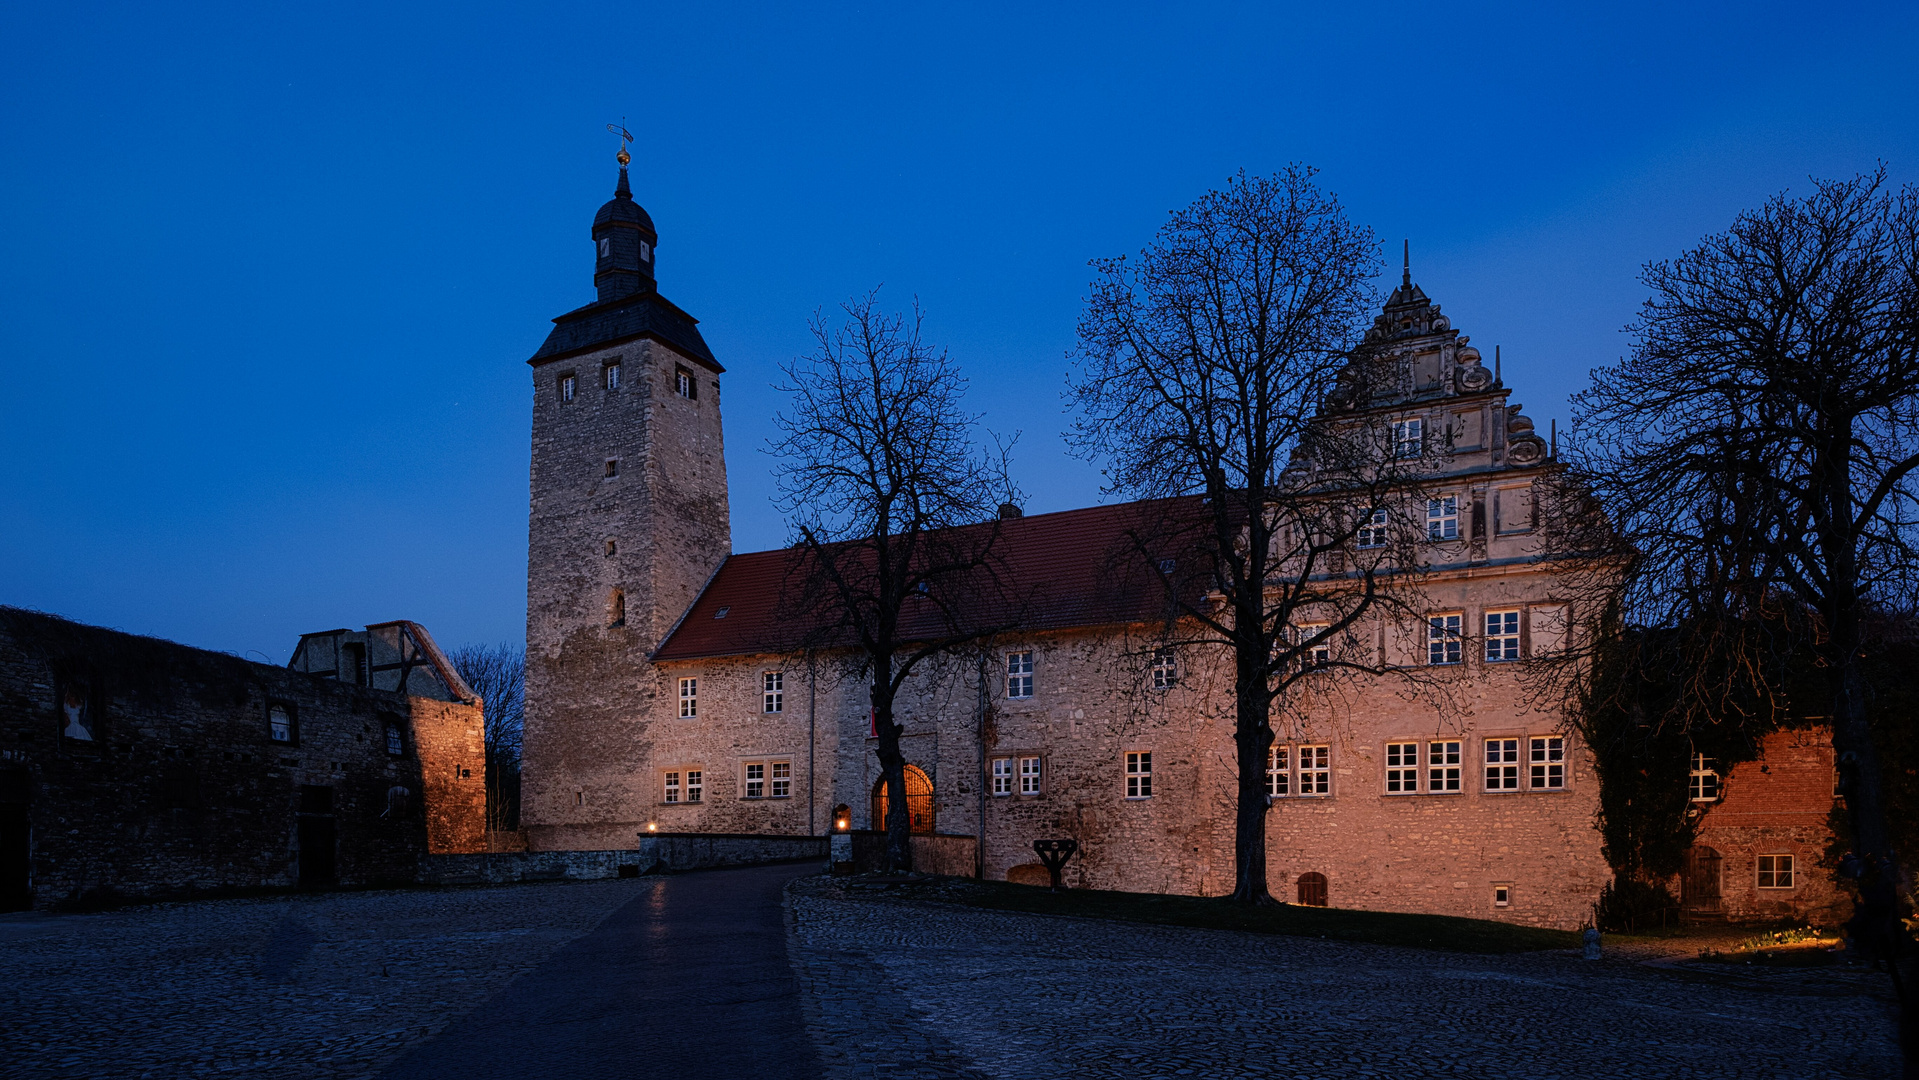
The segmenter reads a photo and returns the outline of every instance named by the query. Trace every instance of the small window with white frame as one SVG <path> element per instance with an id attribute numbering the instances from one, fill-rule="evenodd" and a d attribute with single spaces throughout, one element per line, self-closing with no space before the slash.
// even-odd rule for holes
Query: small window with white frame
<path id="1" fill-rule="evenodd" d="M 1389 537 L 1389 519 L 1388 510 L 1381 508 L 1369 508 L 1361 511 L 1355 535 L 1355 546 L 1360 549 L 1373 549 L 1386 547 Z"/>
<path id="2" fill-rule="evenodd" d="M 1410 794 L 1419 792 L 1419 744 L 1415 742 L 1388 742 L 1385 746 L 1386 764 L 1385 789 L 1388 794 Z"/>
<path id="3" fill-rule="evenodd" d="M 670 804 L 680 803 L 682 797 L 681 772 L 677 770 L 665 771 L 663 778 L 664 783 L 663 802 Z"/>
<path id="4" fill-rule="evenodd" d="M 1456 495 L 1448 495 L 1427 500 L 1427 518 L 1428 538 L 1432 540 L 1453 540 L 1459 537 L 1459 528 L 1458 499 Z"/>
<path id="5" fill-rule="evenodd" d="M 759 799 L 765 797 L 766 766 L 764 762 L 749 762 L 744 764 L 744 774 L 743 797 L 747 799 Z"/>
<path id="6" fill-rule="evenodd" d="M 1331 660 L 1331 648 L 1330 639 L 1317 642 L 1307 647 L 1300 659 L 1303 666 L 1310 667 L 1326 666 Z M 1301 623 L 1293 628 L 1293 642 L 1297 645 L 1302 645 L 1328 629 L 1329 623 Z"/>
<path id="7" fill-rule="evenodd" d="M 576 391 L 576 377 L 569 372 L 560 376 L 558 383 L 560 400 L 564 403 L 570 403 L 575 399 Z"/>
<path id="8" fill-rule="evenodd" d="M 1794 887 L 1794 856 L 1790 854 L 1768 854 L 1757 856 L 1757 887 L 1761 889 L 1790 889 Z"/>
<path id="9" fill-rule="evenodd" d="M 683 398 L 691 400 L 697 400 L 697 383 L 693 374 L 687 369 L 683 367 L 676 367 L 674 376 L 676 393 Z"/>
<path id="10" fill-rule="evenodd" d="M 1392 421 L 1393 456 L 1402 459 L 1415 459 L 1423 456 L 1423 420 L 1419 418 Z"/>
<path id="11" fill-rule="evenodd" d="M 1041 791 L 1041 759 L 1037 756 L 1023 756 L 1018 758 L 1019 790 L 1020 795 L 1039 795 Z"/>
<path id="12" fill-rule="evenodd" d="M 1485 760 L 1485 789 L 1490 792 L 1519 791 L 1519 767 L 1520 741 L 1515 738 L 1498 739 L 1494 738 L 1484 740 Z"/>
<path id="13" fill-rule="evenodd" d="M 1010 699 L 1025 699 L 1034 697 L 1033 654 L 1030 650 L 1006 653 L 1006 696 Z"/>
<path id="14" fill-rule="evenodd" d="M 1291 754 L 1289 745 L 1277 744 L 1271 748 L 1267 769 L 1268 791 L 1271 797 L 1289 797 L 1292 793 Z"/>
<path id="15" fill-rule="evenodd" d="M 1495 883 L 1493 887 L 1493 907 L 1498 908 L 1506 908 L 1511 906 L 1512 898 L 1510 883 Z"/>
<path id="16" fill-rule="evenodd" d="M 1173 647 L 1162 647 L 1154 650 L 1151 670 L 1152 686 L 1156 689 L 1169 689 L 1177 685 L 1178 677 L 1177 656 Z"/>
<path id="17" fill-rule="evenodd" d="M 1445 665 L 1460 664 L 1463 652 L 1461 635 L 1463 615 L 1456 613 L 1430 615 L 1428 619 L 1428 664 L 1433 665 Z"/>
<path id="18" fill-rule="evenodd" d="M 679 680 L 679 717 L 684 718 L 695 718 L 698 714 L 698 679 L 694 677 L 684 677 Z"/>
<path id="19" fill-rule="evenodd" d="M 1692 753 L 1690 761 L 1688 788 L 1689 802 L 1717 802 L 1721 796 L 1721 778 L 1717 768 L 1716 759 L 1699 753 Z"/>
<path id="20" fill-rule="evenodd" d="M 703 798 L 703 770 L 691 769 L 686 772 L 686 803 L 701 803 Z"/>
<path id="21" fill-rule="evenodd" d="M 1297 760 L 1296 794 L 1303 797 L 1327 796 L 1331 794 L 1330 746 L 1325 745 L 1301 745 L 1296 748 Z"/>
<path id="22" fill-rule="evenodd" d="M 995 796 L 1010 796 L 1014 790 L 1016 759 L 1009 757 L 998 757 L 991 760 L 991 793 Z"/>
<path id="23" fill-rule="evenodd" d="M 1151 751 L 1125 752 L 1125 783 L 1126 799 L 1143 799 L 1153 797 L 1153 756 Z"/>
<path id="24" fill-rule="evenodd" d="M 1548 736 L 1529 738 L 1529 785 L 1532 790 L 1555 790 L 1565 788 L 1565 740 L 1563 736 Z"/>
<path id="25" fill-rule="evenodd" d="M 616 361 L 605 365 L 603 372 L 603 381 L 605 389 L 613 391 L 620 389 L 621 371 L 621 364 Z"/>
<path id="26" fill-rule="evenodd" d="M 768 763 L 769 779 L 770 783 L 769 798 L 791 798 L 792 770 L 790 761 L 773 761 Z"/>
<path id="27" fill-rule="evenodd" d="M 783 683 L 783 672 L 770 671 L 762 673 L 762 712 L 769 714 L 782 713 L 784 692 Z"/>
<path id="28" fill-rule="evenodd" d="M 1462 789 L 1462 743 L 1457 740 L 1434 740 L 1427 743 L 1427 771 L 1426 784 L 1428 793 L 1459 793 Z"/>
<path id="29" fill-rule="evenodd" d="M 1484 616 L 1485 630 L 1485 660 L 1490 663 L 1520 660 L 1520 611 L 1516 610 L 1487 611 Z"/>

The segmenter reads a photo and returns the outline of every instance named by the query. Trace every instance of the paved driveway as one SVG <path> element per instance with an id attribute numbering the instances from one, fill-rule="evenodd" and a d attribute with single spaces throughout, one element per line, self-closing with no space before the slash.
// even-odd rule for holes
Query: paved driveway
<path id="1" fill-rule="evenodd" d="M 812 864 L 763 867 L 658 878 L 594 930 L 557 951 L 543 964 L 395 1063 L 384 1075 L 391 1080 L 461 1080 L 739 1077 L 760 1080 L 811 1080 L 818 1072 L 802 1019 L 797 982 L 787 959 L 780 893 L 791 878 L 818 870 Z"/>

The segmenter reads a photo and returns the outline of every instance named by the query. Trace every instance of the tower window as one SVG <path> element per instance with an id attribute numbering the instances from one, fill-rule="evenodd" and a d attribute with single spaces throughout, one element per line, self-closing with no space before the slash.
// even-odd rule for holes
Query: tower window
<path id="1" fill-rule="evenodd" d="M 617 544 L 615 540 L 609 539 L 605 541 L 605 555 L 611 557 L 617 555 Z"/>
<path id="2" fill-rule="evenodd" d="M 404 734 L 400 723 L 396 720 L 388 719 L 384 724 L 385 745 L 387 754 L 393 757 L 403 756 L 405 752 L 405 743 Z"/>
<path id="3" fill-rule="evenodd" d="M 570 402 L 574 400 L 576 388 L 576 378 L 571 374 L 562 375 L 559 381 L 559 394 L 562 402 Z"/>
<path id="4" fill-rule="evenodd" d="M 611 254 L 610 247 L 610 237 L 604 237 L 599 239 L 597 243 L 598 249 L 598 257 L 602 259 L 609 258 Z"/>
<path id="5" fill-rule="evenodd" d="M 652 257 L 652 249 L 650 244 L 642 239 L 639 245 L 639 256 L 642 262 L 650 262 Z"/>
<path id="6" fill-rule="evenodd" d="M 620 386 L 621 365 L 616 362 L 605 365 L 604 371 L 604 387 L 609 390 L 617 390 Z"/>
<path id="7" fill-rule="evenodd" d="M 624 627 L 626 615 L 623 591 L 617 588 L 611 591 L 608 609 L 608 626 L 613 628 Z"/>
<path id="8" fill-rule="evenodd" d="M 675 387 L 677 395 L 690 400 L 697 400 L 697 383 L 690 371 L 682 367 L 675 367 Z"/>
<path id="9" fill-rule="evenodd" d="M 618 459 L 606 459 L 604 466 L 604 477 L 609 478 L 617 477 L 619 464 Z"/>

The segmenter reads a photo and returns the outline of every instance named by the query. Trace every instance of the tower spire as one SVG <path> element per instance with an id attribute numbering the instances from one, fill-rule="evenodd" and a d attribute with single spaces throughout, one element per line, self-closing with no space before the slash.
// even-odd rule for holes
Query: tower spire
<path id="1" fill-rule="evenodd" d="M 1408 288 L 1412 285 L 1410 274 L 1410 240 L 1404 240 L 1402 286 Z"/>

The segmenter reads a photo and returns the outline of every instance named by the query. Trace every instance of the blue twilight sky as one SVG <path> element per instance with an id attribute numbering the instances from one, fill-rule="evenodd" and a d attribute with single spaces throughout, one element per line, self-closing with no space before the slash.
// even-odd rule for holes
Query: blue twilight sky
<path id="1" fill-rule="evenodd" d="M 725 402 L 736 550 L 780 545 L 766 445 L 776 364 L 805 349 L 808 314 L 879 283 L 897 306 L 919 296 L 993 430 L 1023 432 L 1015 467 L 1035 512 L 1097 502 L 1099 473 L 1064 453 L 1062 393 L 1088 258 L 1138 250 L 1166 216 L 1233 173 L 1307 161 L 1392 251 L 1410 237 L 1416 278 L 1480 346 L 1503 345 L 1507 381 L 1544 429 L 1592 367 L 1620 356 L 1642 261 L 1671 256 L 1777 190 L 1886 163 L 1901 181 L 1919 177 L 1919 6 L 1722 4 L 1552 5 L 875 6 L 504 5 L 9 5 L 0 36 L 0 602 L 281 661 L 300 632 L 404 617 L 423 621 L 445 645 L 522 637 L 531 355 L 556 315 L 592 299 L 589 220 L 616 180 L 608 120 L 636 131 L 634 193 L 659 224 L 662 292 L 694 315 L 729 373 Z"/>

